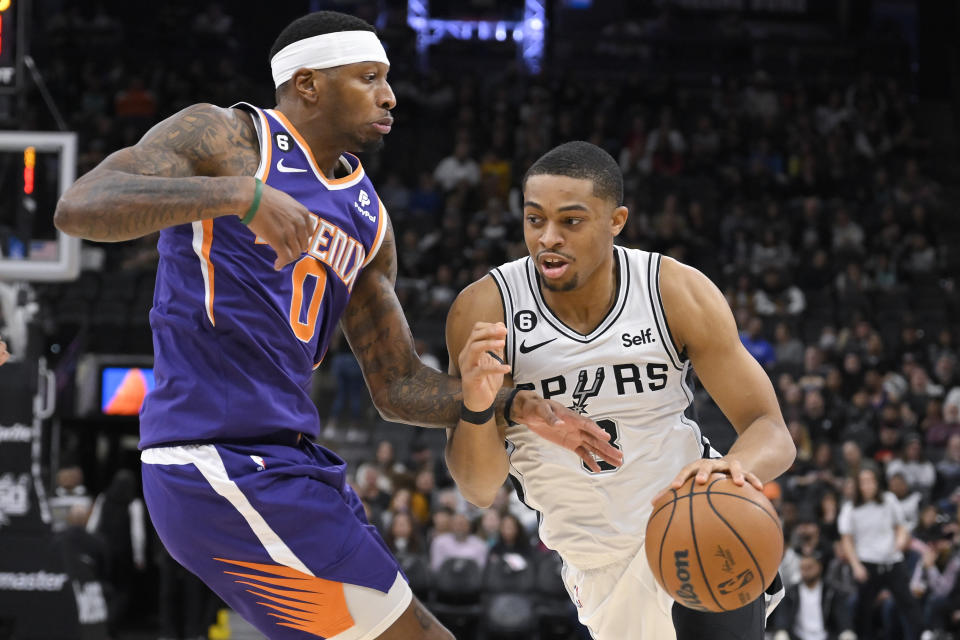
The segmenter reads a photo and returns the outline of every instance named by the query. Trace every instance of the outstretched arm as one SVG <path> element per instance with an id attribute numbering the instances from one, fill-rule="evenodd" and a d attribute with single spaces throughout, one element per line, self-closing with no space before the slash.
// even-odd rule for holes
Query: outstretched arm
<path id="1" fill-rule="evenodd" d="M 784 422 L 772 384 L 761 366 L 746 350 L 740 341 L 734 318 L 724 297 L 712 282 L 698 271 L 665 257 L 661 269 L 661 291 L 668 323 L 675 339 L 678 352 L 686 351 L 701 382 L 738 433 L 738 437 L 728 453 L 718 460 L 698 460 L 688 465 L 677 476 L 671 486 L 678 488 L 689 476 L 696 476 L 698 482 L 706 482 L 713 471 L 729 473 L 735 483 L 742 484 L 745 479 L 758 488 L 762 488 L 762 482 L 773 480 L 789 468 L 796 456 L 796 449 Z"/>
<path id="2" fill-rule="evenodd" d="M 90 240 L 109 242 L 139 238 L 167 227 L 229 215 L 244 215 L 254 201 L 256 171 L 260 155 L 256 133 L 249 115 L 236 109 L 225 109 L 207 104 L 198 104 L 187 108 L 154 126 L 136 145 L 115 152 L 70 187 L 58 202 L 54 220 L 57 228 L 71 235 Z M 306 248 L 311 231 L 309 212 L 290 196 L 264 185 L 261 202 L 250 228 L 278 252 L 277 269 L 298 258 Z"/>

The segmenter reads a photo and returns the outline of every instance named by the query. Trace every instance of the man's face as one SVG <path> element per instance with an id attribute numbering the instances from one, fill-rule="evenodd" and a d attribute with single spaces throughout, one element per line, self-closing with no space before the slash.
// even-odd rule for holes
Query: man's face
<path id="1" fill-rule="evenodd" d="M 848 440 L 842 446 L 842 454 L 845 462 L 849 464 L 853 464 L 858 463 L 862 456 L 861 451 L 857 444 Z"/>
<path id="2" fill-rule="evenodd" d="M 453 533 L 459 538 L 464 538 L 470 534 L 471 524 L 469 519 L 466 515 L 458 513 L 453 517 L 452 527 Z"/>
<path id="3" fill-rule="evenodd" d="M 819 539 L 819 526 L 814 522 L 802 522 L 797 524 L 796 529 L 798 537 L 803 543 L 808 544 L 816 543 Z"/>
<path id="4" fill-rule="evenodd" d="M 824 412 L 824 404 L 822 396 L 816 392 L 812 391 L 807 393 L 805 400 L 805 410 L 808 415 L 815 417 L 820 417 Z"/>
<path id="5" fill-rule="evenodd" d="M 342 135 L 347 149 L 351 151 L 374 151 L 382 147 L 384 136 L 390 132 L 393 121 L 390 111 L 396 104 L 396 98 L 387 80 L 389 66 L 378 62 L 363 62 L 316 71 L 324 76 L 319 84 L 324 90 L 320 91 L 319 105 L 327 115 L 329 127 Z"/>
<path id="6" fill-rule="evenodd" d="M 449 514 L 442 511 L 438 511 L 433 514 L 432 520 L 434 525 L 435 531 L 440 532 L 446 532 L 451 530 L 451 519 Z"/>
<path id="7" fill-rule="evenodd" d="M 819 578 L 821 573 L 821 567 L 820 563 L 817 559 L 810 557 L 802 557 L 800 561 L 800 572 L 802 580 L 807 584 L 811 584 Z"/>
<path id="8" fill-rule="evenodd" d="M 546 289 L 554 291 L 570 291 L 584 285 L 594 274 L 599 266 L 612 255 L 613 238 L 618 234 L 626 220 L 627 210 L 609 200 L 594 195 L 594 183 L 589 180 L 546 174 L 530 176 L 524 187 L 524 234 L 526 246 Z"/>

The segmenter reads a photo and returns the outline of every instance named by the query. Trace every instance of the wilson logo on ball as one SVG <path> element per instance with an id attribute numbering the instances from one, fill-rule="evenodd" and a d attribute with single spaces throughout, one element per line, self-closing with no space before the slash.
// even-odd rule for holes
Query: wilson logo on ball
<path id="1" fill-rule="evenodd" d="M 681 582 L 680 586 L 675 590 L 675 595 L 681 599 L 687 607 L 698 608 L 702 606 L 701 602 L 695 591 L 693 586 L 690 582 L 689 562 L 687 558 L 689 554 L 689 550 L 676 550 L 674 554 L 676 573 L 677 579 Z"/>

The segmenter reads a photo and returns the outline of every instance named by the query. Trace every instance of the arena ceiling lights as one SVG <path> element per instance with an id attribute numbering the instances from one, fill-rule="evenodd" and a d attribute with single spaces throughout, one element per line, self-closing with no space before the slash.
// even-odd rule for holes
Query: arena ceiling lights
<path id="1" fill-rule="evenodd" d="M 445 37 L 450 37 L 461 40 L 469 40 L 473 39 L 505 41 L 510 37 L 516 42 L 518 51 L 527 69 L 533 73 L 539 73 L 544 52 L 544 43 L 546 27 L 546 0 L 525 0 L 522 21 L 500 20 L 462 20 L 440 19 L 431 17 L 429 10 L 429 0 L 408 0 L 408 25 L 417 32 L 417 49 L 422 62 L 426 60 L 428 48 Z"/>

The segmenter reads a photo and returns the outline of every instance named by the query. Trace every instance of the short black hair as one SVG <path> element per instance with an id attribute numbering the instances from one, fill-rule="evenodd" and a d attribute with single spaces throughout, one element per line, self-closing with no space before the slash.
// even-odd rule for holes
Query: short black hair
<path id="1" fill-rule="evenodd" d="M 317 11 L 298 18 L 285 27 L 279 35 L 270 49 L 269 60 L 285 47 L 291 44 L 314 36 L 345 31 L 370 31 L 376 34 L 376 28 L 362 19 L 351 15 L 333 11 Z"/>
<path id="2" fill-rule="evenodd" d="M 594 144 L 584 141 L 571 141 L 558 146 L 549 151 L 534 162 L 525 174 L 522 183 L 523 188 L 530 177 L 537 175 L 556 175 L 593 181 L 594 186 L 594 195 L 614 202 L 619 206 L 623 201 L 623 178 L 619 165 L 609 153 Z"/>

